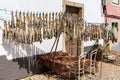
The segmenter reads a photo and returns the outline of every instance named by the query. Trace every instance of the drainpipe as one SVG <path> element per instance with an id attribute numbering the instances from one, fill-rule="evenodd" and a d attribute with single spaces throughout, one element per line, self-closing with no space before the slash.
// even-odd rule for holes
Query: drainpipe
<path id="1" fill-rule="evenodd" d="M 107 10 L 106 10 L 106 6 L 107 6 L 108 0 L 101 0 L 102 8 L 103 8 L 103 13 L 105 15 L 105 27 L 107 22 Z M 99 78 L 101 80 L 102 79 L 102 61 L 103 61 L 103 57 L 104 55 L 102 54 L 102 58 L 100 63 L 100 67 L 99 68 L 100 70 L 99 71 L 100 71 Z M 105 46 L 105 41 L 103 45 Z M 108 36 L 108 32 L 107 32 L 107 36 Z M 103 53 L 103 52 L 102 52 Z"/>
<path id="2" fill-rule="evenodd" d="M 104 17 L 105 21 L 105 28 L 107 25 L 107 7 L 106 9 L 108 2 L 108 0 L 101 0 L 101 3 L 103 12 L 105 19 Z"/>
<path id="3" fill-rule="evenodd" d="M 107 21 L 107 12 L 106 8 L 108 1 L 109 0 L 103 0 L 101 1 L 103 9 L 103 14 L 104 14 L 106 19 L 105 20 L 105 24 Z"/>

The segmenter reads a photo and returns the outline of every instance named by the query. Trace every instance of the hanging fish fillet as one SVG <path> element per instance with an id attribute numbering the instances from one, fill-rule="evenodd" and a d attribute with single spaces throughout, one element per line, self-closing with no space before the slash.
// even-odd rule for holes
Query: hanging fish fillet
<path id="1" fill-rule="evenodd" d="M 11 37 L 12 33 L 11 27 L 10 22 L 10 21 L 8 21 L 7 28 L 8 33 L 7 31 L 8 35 L 8 39 L 11 39 L 12 35 Z"/>
<path id="2" fill-rule="evenodd" d="M 31 43 L 31 32 L 32 28 L 31 30 L 32 23 L 31 19 L 32 20 L 29 14 L 29 12 L 26 13 L 25 22 L 28 28 L 28 32 L 27 36 L 26 34 L 27 38 L 26 42 L 29 44 Z"/>
<path id="3" fill-rule="evenodd" d="M 20 42 L 21 44 L 22 40 L 22 28 L 23 26 L 22 21 L 23 23 L 21 12 L 20 10 L 19 15 L 19 20 L 18 33 L 18 42 Z"/>
<path id="4" fill-rule="evenodd" d="M 34 12 L 32 18 L 33 16 L 33 38 L 32 42 L 35 42 L 36 38 L 35 35 L 36 37 L 36 33 L 35 29 L 36 31 L 35 27 L 36 29 L 35 20 L 35 14 Z"/>
<path id="5" fill-rule="evenodd" d="M 30 43 L 33 43 L 34 34 L 33 27 L 33 16 L 32 18 L 33 13 L 31 11 L 30 18 Z"/>
<path id="6" fill-rule="evenodd" d="M 12 35 L 11 39 L 14 40 L 15 36 L 15 32 L 16 30 L 15 26 L 14 15 L 13 10 L 11 13 L 11 25 L 12 31 Z"/>
<path id="7" fill-rule="evenodd" d="M 44 13 L 42 15 L 43 20 L 42 22 L 43 24 L 42 23 L 43 33 L 43 39 L 46 39 L 46 21 Z"/>
<path id="8" fill-rule="evenodd" d="M 58 13 L 55 13 L 55 24 L 54 33 L 54 37 L 57 38 L 58 25 Z"/>
<path id="9" fill-rule="evenodd" d="M 50 28 L 51 32 L 51 39 L 54 35 L 54 11 L 52 14 L 51 26 L 51 30 Z"/>
<path id="10" fill-rule="evenodd" d="M 39 23 L 38 26 L 38 39 L 41 44 L 42 41 L 42 36 L 41 32 L 42 26 L 42 20 L 41 13 L 39 14 L 38 23 Z"/>
<path id="11" fill-rule="evenodd" d="M 51 36 L 52 32 L 52 22 L 51 13 L 49 13 L 49 39 L 53 38 L 52 37 L 52 34 Z"/>
<path id="12" fill-rule="evenodd" d="M 20 21 L 18 17 L 17 11 L 15 12 L 16 22 L 16 27 L 14 29 L 14 38 L 17 43 L 20 43 L 19 38 L 20 34 L 19 36 L 20 32 L 20 28 L 19 30 L 20 25 Z"/>
<path id="13" fill-rule="evenodd" d="M 45 16 L 45 25 L 46 23 L 45 28 L 45 32 L 46 34 L 45 35 L 48 40 L 49 35 L 48 28 L 48 13 L 46 13 Z"/>
<path id="14" fill-rule="evenodd" d="M 26 35 L 27 37 L 26 32 L 26 28 L 25 17 L 25 13 L 23 11 L 23 20 L 22 25 L 23 23 L 22 31 L 23 35 L 22 33 L 22 41 L 23 43 L 27 43 L 27 39 Z"/>
<path id="15" fill-rule="evenodd" d="M 7 38 L 7 21 L 5 19 L 4 24 L 4 31 L 3 36 L 6 40 Z"/>

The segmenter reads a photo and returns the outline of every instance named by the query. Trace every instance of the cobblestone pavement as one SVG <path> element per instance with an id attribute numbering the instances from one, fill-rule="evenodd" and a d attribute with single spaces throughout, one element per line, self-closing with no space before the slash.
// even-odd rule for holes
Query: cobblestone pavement
<path id="1" fill-rule="evenodd" d="M 120 66 L 115 65 L 111 63 L 107 63 L 103 62 L 102 65 L 101 77 L 100 74 L 100 70 L 97 74 L 96 72 L 96 75 L 91 75 L 91 79 L 90 79 L 90 75 L 86 75 L 85 79 L 82 77 L 82 80 L 116 80 L 120 80 Z"/>
<path id="2" fill-rule="evenodd" d="M 107 63 L 103 62 L 102 65 L 102 70 L 101 79 L 100 76 L 100 70 L 98 71 L 99 72 L 95 74 L 97 75 L 92 75 L 91 74 L 91 79 L 89 74 L 87 74 L 85 75 L 85 79 L 83 75 L 81 78 L 81 80 L 120 80 L 120 66 L 115 65 L 111 63 Z M 20 80 L 64 80 L 66 79 L 62 79 L 57 75 L 52 75 L 48 73 L 44 74 L 37 74 L 30 77 L 28 77 Z"/>
<path id="3" fill-rule="evenodd" d="M 120 66 L 115 65 L 110 63 L 103 63 L 103 65 L 102 69 L 103 67 L 102 72 L 102 76 L 103 80 L 120 80 Z"/>

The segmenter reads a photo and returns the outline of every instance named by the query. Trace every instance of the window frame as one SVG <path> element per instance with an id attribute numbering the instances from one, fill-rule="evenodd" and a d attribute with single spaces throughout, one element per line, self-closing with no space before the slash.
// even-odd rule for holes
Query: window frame
<path id="1" fill-rule="evenodd" d="M 120 1 L 118 0 L 117 3 L 113 0 L 112 0 L 112 4 L 116 5 L 120 5 Z"/>

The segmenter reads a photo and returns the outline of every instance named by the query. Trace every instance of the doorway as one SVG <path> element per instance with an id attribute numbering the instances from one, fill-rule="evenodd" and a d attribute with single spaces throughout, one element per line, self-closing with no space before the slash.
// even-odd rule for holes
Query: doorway
<path id="1" fill-rule="evenodd" d="M 63 12 L 69 14 L 73 16 L 72 18 L 75 18 L 77 16 L 79 18 L 84 18 L 84 13 L 83 15 L 84 11 L 84 5 L 83 4 L 70 1 L 63 0 Z M 77 38 L 70 39 L 72 38 L 68 35 L 66 35 L 64 36 L 65 40 L 64 38 L 65 45 L 65 49 L 66 53 L 67 53 L 71 56 L 77 56 Z"/>

